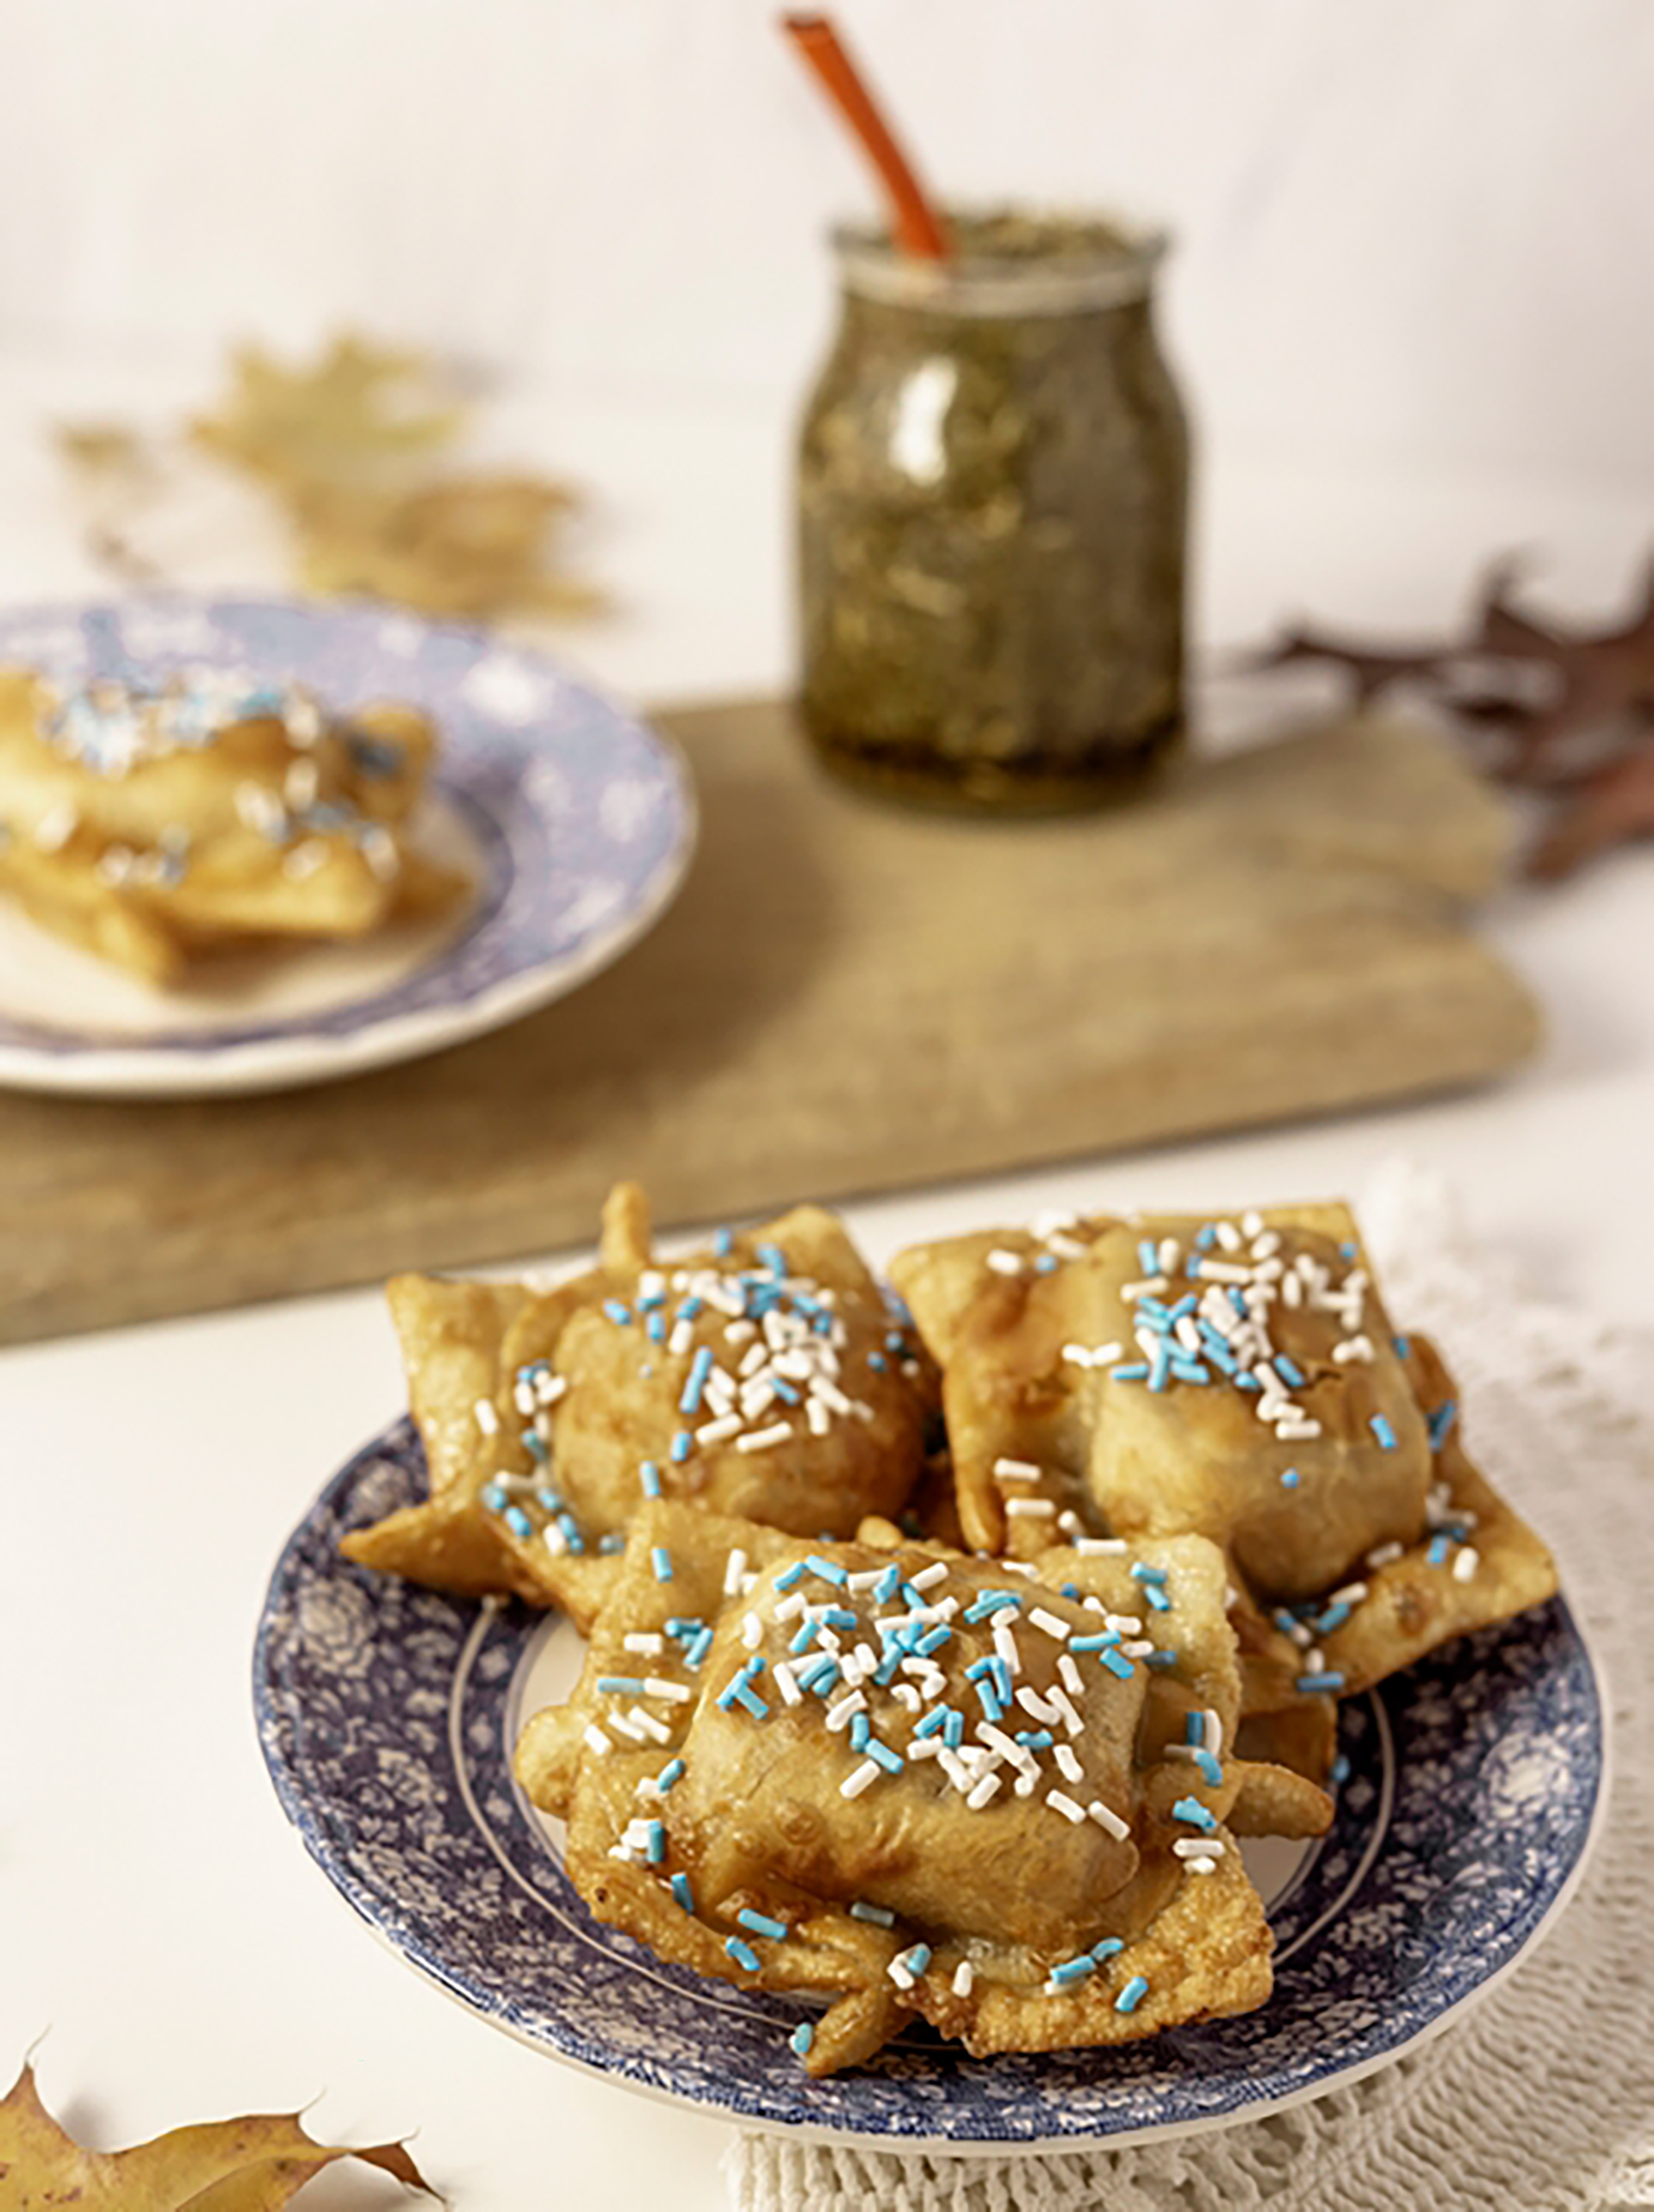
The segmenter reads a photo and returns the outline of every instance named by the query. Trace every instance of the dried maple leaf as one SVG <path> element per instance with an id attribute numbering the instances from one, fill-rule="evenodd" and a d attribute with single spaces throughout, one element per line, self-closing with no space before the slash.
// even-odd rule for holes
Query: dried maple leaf
<path id="1" fill-rule="evenodd" d="M 233 357 L 233 384 L 216 412 L 195 418 L 189 433 L 201 446 L 291 495 L 315 486 L 383 480 L 448 446 L 462 427 L 465 414 L 438 390 L 429 361 L 419 353 L 378 346 L 348 333 L 335 338 L 314 367 L 287 369 L 256 346 L 241 347 Z"/>
<path id="2" fill-rule="evenodd" d="M 395 601 L 440 616 L 476 617 L 512 610 L 565 614 L 588 610 L 598 603 L 597 595 L 555 574 L 545 563 L 550 525 L 575 503 L 567 489 L 530 475 L 451 476 L 406 489 L 376 492 L 339 487 L 315 489 L 295 508 L 303 580 L 312 589 L 328 594 L 365 594 Z"/>
<path id="3" fill-rule="evenodd" d="M 0 2106 L 0 2203 L 9 2212 L 39 2212 L 72 2204 L 81 2212 L 277 2212 L 321 2169 L 342 2159 L 354 2157 L 391 2175 L 411 2189 L 433 2195 L 403 2147 L 395 2143 L 353 2151 L 315 2144 L 295 2115 L 259 2115 L 175 2129 L 146 2143 L 113 2154 L 90 2151 L 77 2144 L 40 2103 L 32 2067 L 26 2063 L 17 2082 Z"/>
<path id="4" fill-rule="evenodd" d="M 1611 845 L 1654 833 L 1654 561 L 1650 561 L 1633 614 L 1620 626 L 1591 632 L 1539 619 L 1514 601 L 1516 569 L 1508 562 L 1493 567 L 1485 579 L 1478 613 L 1464 641 L 1402 649 L 1374 647 L 1296 626 L 1249 663 L 1254 669 L 1319 661 L 1345 670 L 1362 706 L 1402 682 L 1418 685 L 1464 726 L 1489 771 L 1500 780 L 1564 796 L 1527 863 L 1533 875 L 1558 877 Z"/>

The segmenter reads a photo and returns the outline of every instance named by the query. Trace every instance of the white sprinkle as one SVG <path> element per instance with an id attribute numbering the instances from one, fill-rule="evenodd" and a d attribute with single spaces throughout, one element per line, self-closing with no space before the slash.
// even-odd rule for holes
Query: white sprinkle
<path id="1" fill-rule="evenodd" d="M 1264 1233 L 1265 1224 L 1262 1216 L 1256 1209 L 1250 1209 L 1241 1216 L 1240 1226 L 1242 1235 L 1248 1239 L 1258 1237 Z"/>
<path id="2" fill-rule="evenodd" d="M 681 1318 L 675 1324 L 668 1336 L 667 1348 L 669 1354 L 675 1357 L 682 1357 L 688 1353 L 693 1340 L 693 1323 Z"/>
<path id="3" fill-rule="evenodd" d="M 660 1634 L 654 1632 L 627 1632 L 623 1640 L 625 1650 L 643 1655 L 658 1655 L 664 1648 L 664 1639 Z"/>
<path id="4" fill-rule="evenodd" d="M 1329 1605 L 1345 1604 L 1353 1606 L 1364 1601 L 1369 1593 L 1369 1585 L 1364 1581 L 1357 1581 L 1343 1586 L 1333 1592 L 1328 1602 Z"/>
<path id="5" fill-rule="evenodd" d="M 1064 1686 L 1073 1697 L 1084 1695 L 1085 1685 L 1078 1664 L 1069 1653 L 1065 1652 L 1059 1657 L 1058 1670 L 1059 1677 Z"/>
<path id="6" fill-rule="evenodd" d="M 907 1745 L 905 1755 L 910 1763 L 939 1756 L 942 1746 L 939 1738 L 933 1735 L 923 1738 L 915 1737 Z"/>
<path id="7" fill-rule="evenodd" d="M 476 1401 L 473 1411 L 476 1427 L 484 1436 L 492 1437 L 498 1433 L 500 1424 L 496 1408 L 490 1400 L 480 1398 Z"/>
<path id="8" fill-rule="evenodd" d="M 805 1615 L 811 1610 L 808 1598 L 802 1590 L 794 1590 L 782 1598 L 774 1609 L 776 1621 L 783 1624 Z"/>
<path id="9" fill-rule="evenodd" d="M 740 1632 L 742 1643 L 748 1651 L 755 1650 L 762 1641 L 763 1630 L 762 1620 L 756 1613 L 749 1611 L 743 1617 Z"/>
<path id="10" fill-rule="evenodd" d="M 848 1590 L 859 1594 L 871 1588 L 881 1580 L 886 1569 L 881 1567 L 849 1573 L 846 1585 Z"/>
<path id="11" fill-rule="evenodd" d="M 991 1771 L 976 1782 L 970 1790 L 966 1799 L 967 1809 L 973 1810 L 982 1810 L 1001 1787 L 1002 1778 L 998 1771 Z"/>
<path id="12" fill-rule="evenodd" d="M 955 1970 L 951 1985 L 954 1994 L 962 1998 L 970 1997 L 973 1985 L 973 1966 L 968 1959 L 961 1961 Z"/>
<path id="13" fill-rule="evenodd" d="M 1322 1434 L 1322 1424 L 1316 1419 L 1303 1417 L 1300 1414 L 1295 1418 L 1279 1420 L 1276 1428 L 1277 1437 L 1284 1441 L 1295 1441 L 1314 1439 Z"/>
<path id="14" fill-rule="evenodd" d="M 855 1798 L 867 1790 L 880 1776 L 881 1770 L 878 1763 L 868 1758 L 863 1760 L 840 1785 L 840 1794 L 846 1798 Z"/>
<path id="15" fill-rule="evenodd" d="M 287 853 L 282 863 L 282 873 L 289 881 L 300 882 L 309 879 L 326 864 L 328 856 L 325 843 L 308 838 Z"/>
<path id="16" fill-rule="evenodd" d="M 583 1740 L 588 1748 L 599 1755 L 607 1754 L 613 1748 L 609 1736 L 594 1723 L 588 1726 L 583 1732 Z"/>
<path id="17" fill-rule="evenodd" d="M 655 1677 L 645 1677 L 644 1689 L 646 1695 L 670 1703 L 688 1703 L 693 1693 L 687 1685 Z"/>
<path id="18" fill-rule="evenodd" d="M 1056 1510 L 1054 1502 L 1049 1499 L 1032 1498 L 1013 1498 L 1005 1501 L 1005 1510 L 1008 1515 L 1014 1517 L 1041 1517 L 1054 1516 Z"/>
<path id="19" fill-rule="evenodd" d="M 1216 1241 L 1222 1249 L 1234 1254 L 1241 1248 L 1242 1237 L 1233 1223 L 1228 1220 L 1218 1220 L 1214 1225 Z"/>
<path id="20" fill-rule="evenodd" d="M 1000 1248 L 997 1248 L 988 1251 L 986 1256 L 986 1264 L 992 1271 L 1000 1275 L 1008 1277 L 1020 1275 L 1024 1270 L 1024 1262 L 1019 1254 Z"/>
<path id="21" fill-rule="evenodd" d="M 1467 1583 L 1476 1573 L 1479 1562 L 1479 1555 L 1475 1548 L 1467 1545 L 1462 1548 L 1455 1556 L 1452 1570 L 1453 1578 L 1458 1582 Z"/>
<path id="22" fill-rule="evenodd" d="M 923 1708 L 924 1701 L 917 1687 L 911 1682 L 898 1682 L 891 1685 L 891 1694 L 910 1714 L 917 1717 Z"/>
<path id="23" fill-rule="evenodd" d="M 908 1578 L 912 1587 L 923 1591 L 928 1591 L 947 1578 L 948 1568 L 946 1561 L 936 1561 Z"/>
<path id="24" fill-rule="evenodd" d="M 1204 1853 L 1185 1860 L 1185 1867 L 1189 1872 L 1199 1875 L 1209 1875 L 1216 1872 L 1216 1860 L 1212 1856 Z"/>
<path id="25" fill-rule="evenodd" d="M 887 1976 L 903 1991 L 911 1991 L 915 1985 L 915 1977 L 900 1955 L 891 1960 L 886 1968 Z"/>
<path id="26" fill-rule="evenodd" d="M 992 1636 L 997 1655 L 1003 1661 L 1012 1677 L 1021 1673 L 1021 1655 L 1014 1630 L 1006 1620 L 995 1617 L 991 1623 Z"/>
<path id="27" fill-rule="evenodd" d="M 1112 1556 L 1124 1555 L 1129 1549 L 1125 1540 L 1120 1539 L 1080 1536 L 1074 1541 L 1073 1548 L 1083 1555 Z"/>
<path id="28" fill-rule="evenodd" d="M 736 1449 L 739 1451 L 749 1453 L 768 1449 L 790 1440 L 793 1433 L 788 1422 L 782 1419 L 762 1430 L 748 1432 L 736 1438 Z"/>
<path id="29" fill-rule="evenodd" d="M 798 1684 L 790 1661 L 783 1660 L 776 1662 L 772 1671 L 773 1678 L 780 1690 L 784 1703 L 789 1705 L 795 1705 L 801 1703 L 804 1693 Z"/>
<path id="30" fill-rule="evenodd" d="M 1054 1790 L 1047 1792 L 1044 1802 L 1073 1824 L 1083 1823 L 1086 1816 L 1086 1810 L 1063 1792 Z"/>
<path id="31" fill-rule="evenodd" d="M 1042 1479 L 1042 1471 L 1037 1464 L 1014 1458 L 1001 1456 L 993 1462 L 992 1472 L 996 1477 L 1002 1480 L 1036 1481 Z"/>
<path id="32" fill-rule="evenodd" d="M 731 1549 L 727 1557 L 722 1592 L 725 1598 L 733 1598 L 737 1594 L 743 1576 L 747 1573 L 748 1557 L 745 1550 L 737 1547 Z"/>
<path id="33" fill-rule="evenodd" d="M 1160 1241 L 1157 1253 L 1160 1273 L 1169 1275 L 1177 1268 L 1180 1256 L 1180 1246 L 1178 1240 L 1169 1237 Z"/>
<path id="34" fill-rule="evenodd" d="M 635 1704 L 629 1708 L 625 1717 L 630 1728 L 617 1721 L 612 1721 L 612 1725 L 621 1726 L 624 1733 L 634 1733 L 639 1741 L 645 1737 L 662 1746 L 671 1741 L 670 1729 L 656 1717 Z"/>
<path id="35" fill-rule="evenodd" d="M 1199 1279 L 1217 1283 L 1234 1284 L 1238 1286 L 1249 1284 L 1253 1279 L 1252 1270 L 1244 1265 L 1216 1261 L 1204 1256 L 1197 1263 Z"/>
<path id="36" fill-rule="evenodd" d="M 1365 1563 L 1371 1570 L 1378 1571 L 1404 1556 L 1405 1546 L 1398 1541 L 1392 1541 L 1377 1547 L 1366 1555 Z"/>
<path id="37" fill-rule="evenodd" d="M 1224 1738 L 1223 1724 L 1217 1712 L 1212 1709 L 1203 1709 L 1201 1717 L 1203 1725 L 1203 1747 L 1215 1757 L 1221 1757 Z"/>
<path id="38" fill-rule="evenodd" d="M 1067 1733 L 1072 1736 L 1081 1733 L 1084 1724 L 1082 1717 L 1064 1691 L 1054 1687 L 1050 1693 L 1050 1703 L 1063 1723 Z"/>
<path id="39" fill-rule="evenodd" d="M 1172 1849 L 1176 1856 L 1186 1860 L 1209 1856 L 1215 1858 L 1222 1854 L 1225 1847 L 1222 1840 L 1203 1835 L 1198 1838 L 1181 1838 L 1173 1841 Z"/>
<path id="40" fill-rule="evenodd" d="M 1030 1625 L 1059 1642 L 1066 1642 L 1071 1632 L 1069 1624 L 1042 1608 L 1033 1608 L 1027 1616 Z"/>
<path id="41" fill-rule="evenodd" d="M 1122 1286 L 1120 1294 L 1123 1301 L 1133 1302 L 1144 1296 L 1160 1296 L 1171 1287 L 1166 1276 L 1157 1274 Z"/>
<path id="42" fill-rule="evenodd" d="M 1347 1338 L 1334 1345 L 1332 1354 L 1334 1361 L 1340 1363 L 1357 1361 L 1368 1361 L 1373 1358 L 1373 1349 L 1370 1339 L 1364 1334 Z"/>
<path id="43" fill-rule="evenodd" d="M 1016 1702 L 1034 1718 L 1045 1723 L 1058 1717 L 1054 1708 L 1037 1692 L 1028 1685 L 1017 1689 L 1015 1695 Z"/>
<path id="44" fill-rule="evenodd" d="M 838 1733 L 847 1727 L 851 1717 L 855 1712 L 867 1710 L 867 1701 L 860 1687 L 852 1690 L 826 1710 L 825 1724 L 830 1732 Z"/>
<path id="45" fill-rule="evenodd" d="M 1084 1780 L 1084 1770 L 1072 1748 L 1066 1743 L 1057 1743 L 1053 1749 L 1053 1757 L 1060 1771 L 1068 1781 L 1078 1784 Z"/>
<path id="46" fill-rule="evenodd" d="M 825 1405 L 813 1394 L 805 1400 L 805 1408 L 806 1425 L 811 1436 L 820 1437 L 827 1435 L 830 1424 L 830 1416 Z"/>
<path id="47" fill-rule="evenodd" d="M 1130 1833 L 1129 1824 L 1099 1800 L 1092 1800 L 1086 1808 L 1087 1816 L 1115 1839 L 1122 1841 L 1128 1838 Z"/>

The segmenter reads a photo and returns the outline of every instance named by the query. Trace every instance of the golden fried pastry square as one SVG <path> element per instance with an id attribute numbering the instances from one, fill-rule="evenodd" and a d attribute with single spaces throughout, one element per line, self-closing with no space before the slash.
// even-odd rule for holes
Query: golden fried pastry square
<path id="1" fill-rule="evenodd" d="M 836 1217 L 804 1206 L 749 1233 L 721 1232 L 711 1248 L 677 1262 L 656 1262 L 642 1191 L 621 1184 L 606 1204 L 600 1266 L 549 1293 L 403 1277 L 389 1287 L 432 1478 L 431 1498 L 345 1540 L 357 1561 L 469 1595 L 500 1590 L 565 1608 L 585 1627 L 613 1577 L 611 1561 L 639 1506 L 655 1498 L 676 1498 L 805 1535 L 849 1536 L 866 1513 L 898 1513 L 925 1467 L 926 1372 Z"/>
<path id="2" fill-rule="evenodd" d="M 811 1544 L 756 1525 L 662 1501 L 639 1514 L 572 1700 L 532 1717 L 519 1745 L 517 1771 L 534 1803 L 569 1820 L 568 1872 L 594 1913 L 706 1974 L 749 1985 L 827 1995 L 832 2008 L 797 2044 L 816 2074 L 861 2060 L 914 2015 L 961 2039 L 973 2053 L 1114 2043 L 1261 2003 L 1270 1990 L 1269 1931 L 1228 1823 L 1270 1783 L 1232 1753 L 1240 1689 L 1220 1553 L 1199 1537 L 1058 1548 L 1027 1567 L 911 1542 Z M 1289 1814 L 1324 1828 L 1327 1802 L 1296 1777 L 1281 1777 Z"/>
<path id="3" fill-rule="evenodd" d="M 159 985 L 179 981 L 201 954 L 279 939 L 358 937 L 390 922 L 451 907 L 466 891 L 465 878 L 421 853 L 409 839 L 409 817 L 424 790 L 436 738 L 428 720 L 410 707 L 383 702 L 338 717 L 296 684 L 266 684 L 235 672 L 201 666 L 148 686 L 107 680 L 62 685 L 25 672 L 0 672 L 0 882 L 41 925 Z"/>
<path id="4" fill-rule="evenodd" d="M 1464 1628 L 1508 1617 L 1555 1588 L 1547 1554 L 1464 1465 L 1439 1386 L 1389 1320 L 1347 1207 L 1320 1203 L 1228 1217 L 1169 1216 L 1071 1221 L 1048 1233 L 993 1231 L 905 1251 L 892 1274 L 943 1371 L 943 1395 L 962 1530 L 975 1546 L 1031 1557 L 1055 1530 L 1103 1530 L 1133 1539 L 1192 1530 L 1221 1545 L 1230 1564 L 1248 1711 L 1272 1710 L 1375 1680 Z M 1462 1567 L 1452 1595 L 1415 1580 L 1443 1495 L 1487 1517 L 1495 1550 L 1479 1581 Z M 1296 1755 L 1314 1772 L 1326 1724 L 1309 1723 Z M 1357 1586 L 1375 1592 L 1334 1647 Z M 1398 1563 L 1387 1586 L 1372 1560 Z"/>

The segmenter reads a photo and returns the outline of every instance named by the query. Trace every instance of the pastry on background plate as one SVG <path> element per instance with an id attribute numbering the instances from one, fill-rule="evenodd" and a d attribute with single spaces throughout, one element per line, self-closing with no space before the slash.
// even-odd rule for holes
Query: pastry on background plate
<path id="1" fill-rule="evenodd" d="M 1220 1552 L 1200 1537 L 1054 1548 L 1029 1569 L 920 1544 L 811 1543 L 759 1524 L 662 1501 L 638 1515 L 571 1700 L 528 1720 L 516 1769 L 534 1803 L 568 1821 L 567 1871 L 596 1916 L 637 1935 L 665 1959 L 739 1985 L 828 1997 L 831 2009 L 794 2041 L 812 2074 L 863 2061 L 916 2016 L 979 2054 L 1124 2043 L 1176 2024 L 1251 2009 L 1269 1996 L 1271 1935 L 1234 1838 L 1272 1818 L 1286 1834 L 1321 1833 L 1331 1808 L 1309 1784 L 1234 1756 L 1240 1688 Z"/>
<path id="2" fill-rule="evenodd" d="M 988 1231 L 908 1249 L 891 1272 L 943 1375 L 944 1407 L 962 1532 L 975 1548 L 1030 1558 L 1061 1533 L 1106 1532 L 1136 1541 L 1192 1530 L 1221 1546 L 1229 1564 L 1249 1712 L 1276 1711 L 1367 1686 L 1452 1636 L 1506 1618 L 1553 1593 L 1556 1571 L 1544 1544 L 1495 1496 L 1464 1455 L 1451 1381 L 1428 1344 L 1395 1334 L 1346 1206 L 1330 1202 L 1265 1209 L 1240 1217 L 1192 1215 L 1047 1219 L 1026 1231 Z M 1305 1737 L 1331 1742 L 1325 1725 L 1306 1724 Z"/>
<path id="3" fill-rule="evenodd" d="M 410 818 L 424 791 L 437 739 L 429 721 L 409 707 L 380 701 L 335 716 L 308 689 L 202 666 L 145 684 L 106 678 L 71 684 L 21 670 L 0 672 L 0 884 L 40 925 L 155 986 L 178 984 L 207 954 L 281 942 L 361 938 L 389 924 L 449 910 L 466 894 L 466 878 L 421 852 L 410 839 Z"/>
<path id="4" fill-rule="evenodd" d="M 805 1536 L 849 1536 L 867 1514 L 899 1515 L 923 1473 L 935 1380 L 836 1216 L 808 1205 L 673 1262 L 654 1258 L 645 1197 L 635 1184 L 619 1184 L 605 1204 L 599 1265 L 551 1290 L 401 1276 L 389 1289 L 430 1473 L 430 1498 L 344 1540 L 357 1562 L 463 1594 L 507 1592 L 566 1609 L 585 1628 L 614 1580 L 618 1551 L 638 1509 L 654 1498 L 676 1499 Z"/>

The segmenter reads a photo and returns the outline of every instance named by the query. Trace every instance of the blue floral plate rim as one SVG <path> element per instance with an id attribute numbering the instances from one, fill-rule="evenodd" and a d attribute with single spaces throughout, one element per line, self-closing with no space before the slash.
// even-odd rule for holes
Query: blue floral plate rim
<path id="1" fill-rule="evenodd" d="M 1340 1746 L 1351 1763 L 1333 1830 L 1272 1902 L 1278 1988 L 1261 2010 L 1110 2051 L 971 2059 L 924 2030 L 902 2038 L 867 2068 L 811 2083 L 785 2043 L 806 2007 L 705 1980 L 593 1921 L 566 1881 L 557 1850 L 508 1773 L 522 1684 L 536 1642 L 559 1631 L 556 1618 L 508 1604 L 458 1601 L 356 1569 L 337 1552 L 339 1535 L 423 1493 L 423 1449 L 406 1418 L 376 1436 L 339 1470 L 292 1534 L 274 1571 L 257 1635 L 252 1682 L 258 1735 L 279 1801 L 311 1855 L 377 1937 L 444 1993 L 516 2040 L 610 2083 L 763 2130 L 846 2147 L 1004 2156 L 1105 2147 L 1220 2128 L 1308 2100 L 1382 2069 L 1447 2027 L 1516 1969 L 1555 1923 L 1582 1878 L 1609 1803 L 1608 1704 L 1594 1656 L 1564 1598 L 1448 1647 L 1340 1710 Z M 401 1767 L 412 1796 L 400 1807 L 377 1775 Z"/>
<path id="2" fill-rule="evenodd" d="M 113 649 L 123 667 L 153 673 L 196 660 L 308 682 L 332 704 L 347 707 L 375 696 L 407 699 L 432 714 L 443 732 L 432 796 L 461 831 L 478 878 L 476 897 L 453 932 L 399 972 L 352 980 L 351 948 L 328 947 L 339 972 L 320 986 L 324 1002 L 302 1009 L 168 1024 L 163 998 L 152 1023 L 116 1030 L 84 1006 L 47 1021 L 0 1005 L 0 1084 L 68 1094 L 193 1096 L 287 1088 L 339 1078 L 444 1049 L 491 1031 L 563 995 L 610 964 L 661 918 L 687 876 L 700 828 L 693 780 L 677 745 L 538 648 L 464 623 L 437 621 L 371 601 L 312 602 L 275 595 L 158 595 L 0 609 L 0 661 L 72 675 L 101 667 Z"/>

